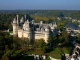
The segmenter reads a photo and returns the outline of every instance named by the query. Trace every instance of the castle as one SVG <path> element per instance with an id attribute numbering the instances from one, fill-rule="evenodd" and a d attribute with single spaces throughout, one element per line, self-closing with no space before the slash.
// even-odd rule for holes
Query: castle
<path id="1" fill-rule="evenodd" d="M 14 17 L 12 24 L 13 28 L 13 34 L 14 36 L 18 36 L 20 38 L 28 38 L 30 41 L 32 39 L 37 40 L 43 38 L 41 39 L 45 39 L 44 40 L 47 44 L 47 41 L 49 37 L 50 36 L 51 36 L 55 35 L 57 30 L 56 31 L 57 27 L 57 25 L 54 21 L 54 23 L 51 23 L 47 24 L 42 22 L 44 21 L 40 21 L 40 23 L 35 23 L 34 20 L 30 20 L 26 19 L 26 14 L 23 18 L 22 16 L 20 20 L 19 17 L 19 15 L 17 15 L 15 19 Z"/>

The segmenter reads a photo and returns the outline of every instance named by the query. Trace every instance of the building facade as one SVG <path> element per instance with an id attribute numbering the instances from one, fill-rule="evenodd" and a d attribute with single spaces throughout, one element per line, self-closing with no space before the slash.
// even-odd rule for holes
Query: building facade
<path id="1" fill-rule="evenodd" d="M 32 39 L 37 40 L 43 38 L 41 39 L 45 39 L 44 40 L 47 44 L 47 41 L 50 35 L 51 36 L 52 36 L 56 34 L 57 32 L 57 26 L 56 22 L 47 24 L 45 23 L 42 22 L 44 21 L 40 21 L 40 23 L 35 23 L 34 20 L 30 20 L 26 19 L 26 14 L 23 18 L 22 16 L 20 20 L 19 17 L 19 15 L 17 15 L 15 19 L 14 17 L 12 24 L 13 28 L 13 34 L 14 36 L 18 36 L 20 38 L 28 38 L 30 41 Z"/>

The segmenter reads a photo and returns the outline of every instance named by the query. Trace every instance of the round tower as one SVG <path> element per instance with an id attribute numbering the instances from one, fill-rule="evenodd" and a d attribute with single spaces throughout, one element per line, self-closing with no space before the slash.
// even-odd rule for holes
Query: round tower
<path id="1" fill-rule="evenodd" d="M 17 36 L 18 33 L 17 28 L 17 22 L 15 17 L 12 24 L 13 28 L 13 35 L 16 36 Z"/>
<path id="2" fill-rule="evenodd" d="M 19 26 L 19 18 L 18 20 L 19 15 L 16 15 L 17 19 L 17 23 Z"/>
<path id="3" fill-rule="evenodd" d="M 30 42 L 32 38 L 32 33 L 31 29 L 32 31 L 31 24 L 28 20 L 24 23 L 23 28 L 24 29 L 26 33 L 24 33 L 25 35 L 24 36 L 25 38 L 29 38 Z"/>
<path id="4" fill-rule="evenodd" d="M 28 34 L 28 38 L 31 40 L 32 39 L 32 35 L 31 26 L 29 25 L 31 25 L 29 21 L 27 19 L 27 24 L 26 29 Z"/>
<path id="5" fill-rule="evenodd" d="M 45 42 L 48 43 L 47 41 L 49 37 L 49 28 L 47 28 L 49 27 L 45 28 Z"/>

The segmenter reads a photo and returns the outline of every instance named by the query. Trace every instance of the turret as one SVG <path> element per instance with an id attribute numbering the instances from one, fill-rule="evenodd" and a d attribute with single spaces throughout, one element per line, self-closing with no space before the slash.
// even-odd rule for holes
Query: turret
<path id="1" fill-rule="evenodd" d="M 24 19 L 23 16 L 20 20 L 20 23 L 24 23 Z"/>
<path id="2" fill-rule="evenodd" d="M 17 36 L 18 32 L 17 31 L 17 22 L 15 17 L 12 24 L 13 26 L 13 35 L 16 36 Z"/>
<path id="3" fill-rule="evenodd" d="M 18 20 L 19 16 L 20 15 L 16 15 L 17 17 L 17 23 L 19 26 L 19 18 Z"/>
<path id="4" fill-rule="evenodd" d="M 25 18 L 25 22 L 26 20 L 26 14 L 24 16 Z"/>
<path id="5" fill-rule="evenodd" d="M 24 22 L 26 23 L 23 24 L 23 28 L 26 32 L 28 35 L 28 37 L 31 41 L 32 37 L 32 33 L 30 23 L 28 20 Z"/>

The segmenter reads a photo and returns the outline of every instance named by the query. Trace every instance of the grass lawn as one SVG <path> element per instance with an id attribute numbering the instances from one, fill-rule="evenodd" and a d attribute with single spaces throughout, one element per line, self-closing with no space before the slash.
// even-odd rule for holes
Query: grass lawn
<path id="1" fill-rule="evenodd" d="M 48 55 L 56 59 L 60 59 L 61 58 L 61 54 L 64 53 L 69 54 L 69 50 L 68 52 L 69 48 L 68 46 L 68 48 L 66 47 L 60 48 L 58 47 L 56 48 L 52 51 L 49 53 L 45 53 L 40 49 L 35 49 L 34 51 L 32 50 L 27 51 L 26 53 L 28 54 L 32 54 L 43 55 L 47 54 Z"/>
<path id="2" fill-rule="evenodd" d="M 57 49 L 54 49 L 54 51 L 51 51 L 48 55 L 54 58 L 59 59 L 61 58 L 61 54 L 60 56 L 61 52 L 59 48 L 55 48 Z"/>
<path id="3" fill-rule="evenodd" d="M 54 57 L 52 58 L 60 59 L 61 58 L 61 54 L 64 53 L 69 54 L 70 53 L 67 47 L 60 48 L 58 47 L 56 48 L 48 54 L 50 55 L 48 56 Z"/>
<path id="4" fill-rule="evenodd" d="M 69 54 L 71 49 L 71 47 L 66 48 L 68 47 L 63 47 L 62 49 L 64 53 Z"/>

